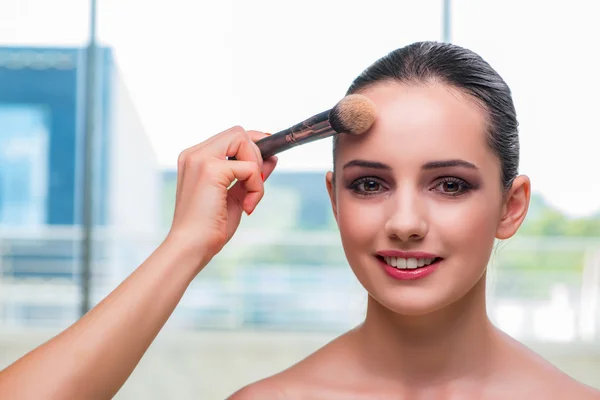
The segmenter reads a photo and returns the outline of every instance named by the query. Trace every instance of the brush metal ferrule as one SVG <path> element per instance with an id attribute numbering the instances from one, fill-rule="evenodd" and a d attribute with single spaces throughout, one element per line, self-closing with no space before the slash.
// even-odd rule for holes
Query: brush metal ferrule
<path id="1" fill-rule="evenodd" d="M 337 133 L 331 126 L 329 122 L 329 109 L 289 128 L 257 141 L 256 144 L 259 148 L 264 159 L 296 146 L 304 144 L 332 136 Z"/>
<path id="2" fill-rule="evenodd" d="M 287 142 L 292 146 L 296 146 L 301 144 L 310 142 L 327 137 L 331 136 L 336 133 L 331 126 L 328 121 L 323 121 L 316 124 L 298 131 L 293 131 L 286 135 L 285 136 Z"/>

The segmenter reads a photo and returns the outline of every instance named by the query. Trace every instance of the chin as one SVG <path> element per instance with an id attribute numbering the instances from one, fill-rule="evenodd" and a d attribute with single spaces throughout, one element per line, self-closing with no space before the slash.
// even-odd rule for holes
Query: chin
<path id="1" fill-rule="evenodd" d="M 392 279 L 378 268 L 362 268 L 354 271 L 362 286 L 366 289 L 375 305 L 399 315 L 410 316 L 423 316 L 432 314 L 460 302 L 471 294 L 478 292 L 474 289 L 482 286 L 478 283 L 485 285 L 485 268 L 469 269 L 461 268 L 462 274 L 456 274 L 457 264 L 449 260 L 444 260 L 444 264 L 435 272 L 423 279 L 409 280 L 404 281 Z M 481 291 L 483 302 L 485 299 L 485 290 Z M 459 265 L 466 265 L 463 261 Z"/>
<path id="2" fill-rule="evenodd" d="M 396 288 L 387 288 L 383 291 L 373 292 L 369 292 L 371 298 L 380 306 L 398 315 L 413 316 L 422 316 L 432 314 L 460 300 L 461 296 L 445 293 L 434 287 L 428 288 L 403 288 L 399 290 Z"/>

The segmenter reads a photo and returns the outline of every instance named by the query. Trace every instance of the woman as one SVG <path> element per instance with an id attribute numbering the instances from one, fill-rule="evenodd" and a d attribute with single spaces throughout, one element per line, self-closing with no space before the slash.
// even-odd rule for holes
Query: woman
<path id="1" fill-rule="evenodd" d="M 486 268 L 495 239 L 505 239 L 513 236 L 526 216 L 530 193 L 530 181 L 517 173 L 519 153 L 516 116 L 509 88 L 492 68 L 473 52 L 449 44 L 417 43 L 398 50 L 377 61 L 354 81 L 348 92 L 366 95 L 377 105 L 378 118 L 370 132 L 360 137 L 339 137 L 334 148 L 334 171 L 327 174 L 326 183 L 349 265 L 370 295 L 365 322 L 285 371 L 241 389 L 231 399 L 492 399 L 600 399 L 600 393 L 570 378 L 497 329 L 487 319 L 485 303 Z M 276 158 L 263 161 L 254 142 L 265 135 L 235 127 L 183 152 L 179 160 L 176 208 L 172 227 L 163 244 L 111 295 L 66 331 L 16 362 L 0 375 L 0 398 L 69 398 L 108 399 L 118 391 L 174 309 L 190 282 L 225 245 L 237 228 L 243 211 L 250 214 L 263 196 L 263 182 L 275 168 Z M 230 191 L 226 190 L 235 179 L 239 181 Z M 238 161 L 225 160 L 234 155 Z"/>
<path id="2" fill-rule="evenodd" d="M 369 295 L 365 321 L 294 366 L 274 376 L 241 389 L 231 399 L 276 398 L 337 399 L 600 399 L 600 393 L 572 379 L 493 326 L 486 313 L 486 269 L 495 240 L 512 238 L 525 218 L 530 198 L 530 179 L 518 175 L 519 145 L 516 114 L 509 87 L 489 65 L 473 52 L 450 44 L 417 43 L 393 52 L 374 63 L 354 81 L 347 93 L 359 93 L 370 98 L 377 105 L 378 119 L 366 136 L 338 136 L 334 145 L 334 171 L 327 174 L 327 187 L 349 265 Z"/>

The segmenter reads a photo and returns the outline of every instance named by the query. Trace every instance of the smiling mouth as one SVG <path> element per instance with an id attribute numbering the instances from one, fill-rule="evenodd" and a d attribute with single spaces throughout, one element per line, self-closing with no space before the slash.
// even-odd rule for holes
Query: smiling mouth
<path id="1" fill-rule="evenodd" d="M 431 258 L 408 258 L 385 256 L 387 257 L 379 256 L 378 254 L 377 258 L 385 263 L 390 266 L 399 269 L 416 269 L 429 266 L 437 263 L 443 259 L 439 257 Z"/>

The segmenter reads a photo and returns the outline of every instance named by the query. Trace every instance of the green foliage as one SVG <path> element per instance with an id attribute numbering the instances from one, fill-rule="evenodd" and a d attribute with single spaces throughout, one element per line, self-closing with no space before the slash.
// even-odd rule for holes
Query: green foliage
<path id="1" fill-rule="evenodd" d="M 540 195 L 533 195 L 531 200 L 529 213 L 520 230 L 519 234 L 529 236 L 591 237 L 600 237 L 600 215 L 598 215 L 582 218 L 570 218 L 560 212 L 546 203 Z"/>
<path id="2" fill-rule="evenodd" d="M 496 272 L 495 287 L 496 292 L 505 296 L 534 299 L 546 299 L 550 288 L 558 282 L 575 287 L 581 283 L 581 272 L 583 268 L 585 255 L 582 250 L 566 251 L 562 250 L 554 251 L 542 250 L 538 251 L 534 248 L 523 251 L 508 250 L 498 252 L 494 259 L 492 271 Z"/>

